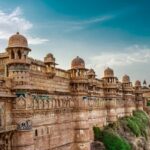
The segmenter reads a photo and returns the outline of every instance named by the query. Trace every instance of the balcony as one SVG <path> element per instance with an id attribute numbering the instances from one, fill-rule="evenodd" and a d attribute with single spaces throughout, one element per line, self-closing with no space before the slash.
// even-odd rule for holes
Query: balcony
<path id="1" fill-rule="evenodd" d="M 105 83 L 104 86 L 104 88 L 118 88 L 117 84 L 113 83 Z"/>
<path id="2" fill-rule="evenodd" d="M 84 77 L 77 77 L 71 78 L 71 82 L 74 83 L 88 83 L 88 80 L 86 76 L 82 76 Z"/>
<path id="3" fill-rule="evenodd" d="M 9 126 L 1 127 L 0 128 L 0 133 L 11 131 L 13 131 L 17 129 L 17 126 L 15 125 L 7 125 Z"/>

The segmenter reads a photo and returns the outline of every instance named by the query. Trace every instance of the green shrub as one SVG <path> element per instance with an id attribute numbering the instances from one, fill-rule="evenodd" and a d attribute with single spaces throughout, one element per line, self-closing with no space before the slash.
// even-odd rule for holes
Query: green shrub
<path id="1" fill-rule="evenodd" d="M 141 135 L 145 137 L 146 139 L 147 137 L 147 133 L 146 129 L 148 128 L 149 124 L 149 116 L 143 111 L 137 110 L 139 111 L 134 111 L 133 114 L 133 118 L 132 116 L 133 119 L 139 127 L 140 131 L 141 131 Z"/>
<path id="2" fill-rule="evenodd" d="M 125 117 L 122 119 L 121 120 L 122 125 L 124 126 L 124 124 L 128 126 L 127 127 L 131 130 L 131 132 L 137 136 L 143 136 L 147 138 L 146 130 L 148 126 L 149 120 L 149 118 L 147 114 L 143 111 L 137 110 L 139 111 L 134 111 L 133 114 L 133 116 L 129 117 Z"/>
<path id="3" fill-rule="evenodd" d="M 143 111 L 137 110 L 139 111 L 135 111 L 133 112 L 133 116 L 135 116 L 137 118 L 141 119 L 144 124 L 147 125 L 148 125 L 149 121 L 149 116 Z"/>
<path id="4" fill-rule="evenodd" d="M 147 106 L 150 106 L 150 101 L 148 101 L 147 104 Z"/>
<path id="5" fill-rule="evenodd" d="M 148 124 L 146 124 L 141 120 L 143 119 L 138 118 L 134 116 L 130 118 L 136 123 L 140 130 L 140 135 L 145 136 L 143 137 L 147 137 L 146 131 L 147 125 Z"/>
<path id="6" fill-rule="evenodd" d="M 140 129 L 138 125 L 133 118 L 129 117 L 131 118 L 127 118 L 127 125 L 136 136 L 140 136 L 141 134 L 141 133 Z"/>
<path id="7" fill-rule="evenodd" d="M 106 150 L 131 150 L 131 146 L 130 145 L 125 139 L 114 133 L 109 131 L 103 131 L 102 133 L 103 137 L 102 138 L 102 142 L 104 143 Z"/>

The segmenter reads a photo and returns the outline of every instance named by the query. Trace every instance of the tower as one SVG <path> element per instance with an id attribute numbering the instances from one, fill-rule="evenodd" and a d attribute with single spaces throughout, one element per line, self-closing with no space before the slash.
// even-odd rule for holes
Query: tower
<path id="1" fill-rule="evenodd" d="M 28 53 L 32 50 L 28 47 L 28 42 L 26 38 L 18 32 L 16 34 L 12 35 L 9 39 L 8 43 L 8 47 L 6 48 L 9 58 L 7 65 L 7 76 L 12 79 L 12 90 L 16 95 L 16 97 L 13 103 L 14 103 L 13 108 L 13 122 L 17 125 L 17 129 L 13 136 L 12 149 L 15 150 L 23 150 L 26 148 L 32 150 L 34 150 L 34 145 L 32 129 L 32 123 L 31 119 L 32 115 L 32 109 L 31 111 L 32 105 L 32 99 L 30 95 L 30 61 L 28 57 Z"/>
<path id="2" fill-rule="evenodd" d="M 105 69 L 104 72 L 104 77 L 101 79 L 103 79 L 103 83 L 104 87 L 103 85 L 105 100 L 106 100 L 107 114 L 107 122 L 110 123 L 116 121 L 116 108 L 117 92 L 117 79 L 114 75 L 114 71 L 110 68 L 109 67 Z"/>
<path id="3" fill-rule="evenodd" d="M 74 96 L 76 100 L 76 104 L 75 109 L 78 110 L 75 115 L 78 117 L 73 116 L 76 118 L 76 123 L 74 129 L 74 150 L 89 150 L 90 145 L 89 140 L 89 131 L 88 116 L 86 112 L 87 103 L 88 99 L 87 95 L 88 89 L 88 85 L 87 70 L 85 67 L 85 63 L 83 59 L 77 56 L 77 57 L 72 60 L 71 64 L 70 75 L 71 81 L 70 85 L 71 87 L 71 91 Z"/>
<path id="4" fill-rule="evenodd" d="M 132 82 L 130 82 L 130 77 L 128 75 L 124 75 L 122 79 L 123 94 L 123 99 L 125 103 L 125 113 L 128 117 L 129 116 L 131 115 L 134 108 L 134 104 L 135 98 L 133 91 Z"/>

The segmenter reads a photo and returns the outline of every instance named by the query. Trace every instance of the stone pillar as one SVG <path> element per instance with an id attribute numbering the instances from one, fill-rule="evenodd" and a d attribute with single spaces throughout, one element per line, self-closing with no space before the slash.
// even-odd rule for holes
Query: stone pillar
<path id="1" fill-rule="evenodd" d="M 143 112 L 143 106 L 144 108 L 143 101 L 141 99 L 139 102 L 138 100 L 137 108 L 138 110 L 142 110 Z"/>
<path id="2" fill-rule="evenodd" d="M 17 129 L 14 133 L 12 139 L 12 150 L 34 150 L 34 136 L 32 128 L 32 124 L 31 120 L 27 119 L 25 120 L 24 118 L 23 121 L 18 123 L 17 124 Z"/>
<path id="3" fill-rule="evenodd" d="M 116 107 L 116 99 L 112 99 L 114 100 L 107 101 L 106 108 L 107 106 L 107 123 L 112 123 L 116 121 L 117 120 Z"/>
<path id="4" fill-rule="evenodd" d="M 74 148 L 73 150 L 90 150 L 90 138 L 89 129 L 88 120 L 84 119 L 86 120 L 79 120 L 76 122 L 75 129 L 75 136 L 74 143 L 75 141 Z M 85 115 L 86 117 L 86 114 Z"/>
<path id="5" fill-rule="evenodd" d="M 19 57 L 17 51 L 15 51 L 15 59 L 18 59 Z"/>
<path id="6" fill-rule="evenodd" d="M 75 120 L 73 121 L 75 121 L 74 132 L 74 144 L 72 149 L 70 150 L 90 150 L 90 135 L 89 124 L 88 119 L 89 115 L 87 110 L 85 109 L 85 105 L 83 105 L 83 97 L 78 97 L 78 106 L 77 106 L 80 111 L 75 112 L 74 115 Z"/>
<path id="7" fill-rule="evenodd" d="M 34 150 L 34 140 L 32 131 L 25 130 L 23 131 L 16 131 L 13 136 L 12 143 L 12 150 Z"/>
<path id="8" fill-rule="evenodd" d="M 130 99 L 127 99 L 125 102 L 125 116 L 131 116 L 132 114 L 132 103 Z"/>

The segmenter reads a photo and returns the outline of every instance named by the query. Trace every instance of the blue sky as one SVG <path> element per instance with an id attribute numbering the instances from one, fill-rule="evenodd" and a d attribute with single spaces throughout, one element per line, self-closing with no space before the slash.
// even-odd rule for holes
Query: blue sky
<path id="1" fill-rule="evenodd" d="M 103 71 L 108 65 L 114 69 L 116 75 L 120 80 L 123 74 L 128 74 L 134 82 L 137 79 L 150 81 L 150 70 L 148 70 L 150 63 L 150 0 L 75 0 L 12 0 L 14 1 L 6 0 L 4 1 L 0 0 L 0 39 L 1 53 L 7 45 L 8 37 L 17 31 L 17 30 L 27 37 L 32 49 L 31 56 L 42 60 L 46 54 L 50 52 L 54 54 L 57 62 L 60 68 L 69 69 L 70 67 L 71 60 L 78 55 L 84 59 L 87 67 L 96 69 L 97 77 L 103 77 Z"/>

